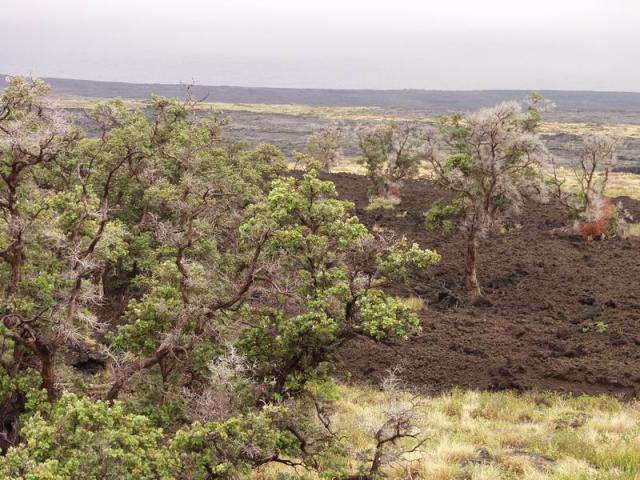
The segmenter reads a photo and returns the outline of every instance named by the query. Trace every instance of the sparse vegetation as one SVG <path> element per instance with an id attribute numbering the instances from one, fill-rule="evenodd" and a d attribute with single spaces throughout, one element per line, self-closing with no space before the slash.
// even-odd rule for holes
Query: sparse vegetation
<path id="1" fill-rule="evenodd" d="M 228 112 L 242 112 L 264 114 L 289 115 L 299 117 L 310 117 L 335 121 L 376 122 L 415 122 L 435 126 L 437 122 L 437 116 L 408 111 L 401 113 L 395 110 L 386 110 L 382 108 L 366 107 L 318 106 L 268 103 L 239 103 L 209 102 L 205 100 L 199 104 L 198 109 Z M 580 136 L 590 133 L 600 132 L 622 137 L 640 137 L 640 125 L 632 123 L 617 123 L 605 124 L 594 122 L 555 121 L 540 121 L 538 130 L 543 134 L 567 134 Z M 66 97 L 55 100 L 57 106 L 65 108 L 90 108 L 96 103 L 107 99 L 97 97 L 87 98 L 77 97 L 73 98 Z M 130 107 L 140 108 L 145 106 L 146 101 L 128 99 L 124 102 Z"/>

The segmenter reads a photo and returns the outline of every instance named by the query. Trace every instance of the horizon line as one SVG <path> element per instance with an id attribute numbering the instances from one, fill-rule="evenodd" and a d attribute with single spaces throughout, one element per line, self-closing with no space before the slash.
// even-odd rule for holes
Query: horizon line
<path id="1" fill-rule="evenodd" d="M 205 88 L 267 89 L 272 90 L 296 90 L 356 92 L 360 91 L 377 92 L 440 92 L 453 93 L 496 92 L 564 92 L 610 94 L 640 94 L 640 90 L 636 91 L 626 90 L 604 90 L 582 89 L 536 88 L 484 88 L 462 89 L 422 88 L 350 88 L 328 87 L 301 87 L 255 86 L 220 84 L 209 84 L 193 82 L 150 82 L 115 80 L 49 76 L 44 76 L 21 73 L 0 73 L 1 77 L 22 76 L 28 78 L 39 78 L 45 80 L 61 80 L 102 83 L 149 86 L 161 86 L 184 87 L 191 86 Z"/>

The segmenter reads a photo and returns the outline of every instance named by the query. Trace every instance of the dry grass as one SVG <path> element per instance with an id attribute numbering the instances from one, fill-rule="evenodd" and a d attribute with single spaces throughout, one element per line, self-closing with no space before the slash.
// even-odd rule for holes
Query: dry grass
<path id="1" fill-rule="evenodd" d="M 630 173 L 614 172 L 609 174 L 609 179 L 606 191 L 606 196 L 613 197 L 627 196 L 640 201 L 640 175 Z M 575 175 L 571 169 L 567 168 L 558 168 L 558 174 L 559 178 L 565 181 L 564 187 L 567 191 L 578 192 L 578 182 Z"/>
<path id="2" fill-rule="evenodd" d="M 412 296 L 408 297 L 397 297 L 397 300 L 405 306 L 412 310 L 416 312 L 420 312 L 424 307 L 424 303 L 425 305 L 424 299 L 416 296 Z"/>
<path id="3" fill-rule="evenodd" d="M 363 164 L 358 161 L 358 157 L 344 157 L 332 170 L 332 172 L 348 173 L 360 175 L 366 175 L 366 168 Z"/>
<path id="4" fill-rule="evenodd" d="M 640 237 L 640 223 L 629 223 L 624 226 L 624 235 L 626 238 L 633 237 Z"/>
<path id="5" fill-rule="evenodd" d="M 640 125 L 634 124 L 603 124 L 595 123 L 543 122 L 540 126 L 541 133 L 564 133 L 576 135 L 582 135 L 586 133 L 597 132 L 603 132 L 625 137 L 640 137 Z"/>
<path id="6" fill-rule="evenodd" d="M 293 104 L 263 104 L 241 103 L 207 102 L 198 103 L 198 108 L 204 110 L 215 110 L 223 112 L 245 112 L 263 114 L 298 116 L 334 120 L 365 121 L 383 121 L 387 120 L 406 121 L 414 121 L 426 123 L 433 123 L 436 119 L 415 114 L 402 115 L 376 107 L 363 107 L 317 106 Z M 56 98 L 56 105 L 66 108 L 89 108 L 98 102 L 108 100 L 101 98 L 73 97 Z M 125 104 L 135 107 L 147 106 L 149 101 L 125 99 Z"/>
<path id="7" fill-rule="evenodd" d="M 526 394 L 455 391 L 446 395 L 424 398 L 420 408 L 420 427 L 428 439 L 420 450 L 405 458 L 403 462 L 386 468 L 385 474 L 392 479 L 466 480 L 492 479 L 515 480 L 640 479 L 640 403 L 625 404 L 606 396 L 589 396 L 569 397 L 556 394 L 538 393 Z M 334 416 L 335 427 L 346 436 L 352 459 L 374 446 L 365 426 L 382 420 L 382 412 L 387 400 L 382 392 L 369 388 L 341 386 Z M 258 478 L 277 478 L 278 473 L 288 472 L 282 468 L 267 467 Z M 351 466 L 355 473 L 360 464 L 353 459 Z"/>
<path id="8" fill-rule="evenodd" d="M 625 196 L 639 200 L 640 200 L 640 175 L 629 173 L 622 173 L 614 172 L 610 177 L 609 183 L 607 189 L 607 195 L 612 197 Z"/>

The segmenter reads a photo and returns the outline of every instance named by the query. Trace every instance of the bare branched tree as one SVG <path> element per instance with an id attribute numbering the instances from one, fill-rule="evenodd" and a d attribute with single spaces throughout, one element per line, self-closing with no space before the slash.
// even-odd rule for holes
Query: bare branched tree
<path id="1" fill-rule="evenodd" d="M 578 165 L 570 170 L 576 180 L 578 191 L 574 196 L 566 187 L 567 180 L 561 177 L 554 161 L 553 176 L 550 182 L 553 194 L 560 202 L 576 216 L 580 216 L 590 220 L 600 218 L 601 211 L 610 174 L 617 163 L 617 152 L 621 143 L 619 138 L 606 133 L 591 133 L 583 136 L 583 143 L 580 153 Z"/>
<path id="2" fill-rule="evenodd" d="M 419 397 L 409 393 L 405 390 L 406 386 L 399 377 L 400 369 L 396 368 L 389 371 L 381 383 L 381 388 L 385 395 L 384 399 L 385 403 L 383 411 L 384 418 L 381 423 L 372 423 L 367 426 L 375 442 L 372 455 L 369 459 L 370 465 L 367 471 L 368 478 L 378 478 L 383 466 L 401 462 L 406 460 L 406 455 L 414 452 L 420 449 L 426 440 L 419 423 L 423 417 L 419 410 L 421 405 Z"/>

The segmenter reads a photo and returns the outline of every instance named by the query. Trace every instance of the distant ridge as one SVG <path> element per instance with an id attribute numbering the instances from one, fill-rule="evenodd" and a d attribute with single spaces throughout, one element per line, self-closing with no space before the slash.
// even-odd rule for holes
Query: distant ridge
<path id="1" fill-rule="evenodd" d="M 405 108 L 441 111 L 467 110 L 492 105 L 501 101 L 522 99 L 530 92 L 523 90 L 490 90 L 468 91 L 416 90 L 366 90 L 310 89 L 219 86 L 195 85 L 193 90 L 196 97 L 205 98 L 209 101 L 228 103 L 294 104 L 322 106 L 366 106 L 388 108 Z M 105 98 L 116 97 L 131 99 L 144 99 L 153 94 L 179 98 L 184 94 L 185 86 L 174 84 L 148 84 L 52 78 L 44 78 L 52 87 L 54 95 L 62 96 L 99 97 Z M 559 111 L 612 112 L 640 112 L 640 93 L 630 92 L 609 92 L 541 90 L 544 95 L 555 102 Z M 4 85 L 5 74 L 1 76 L 0 87 Z"/>

